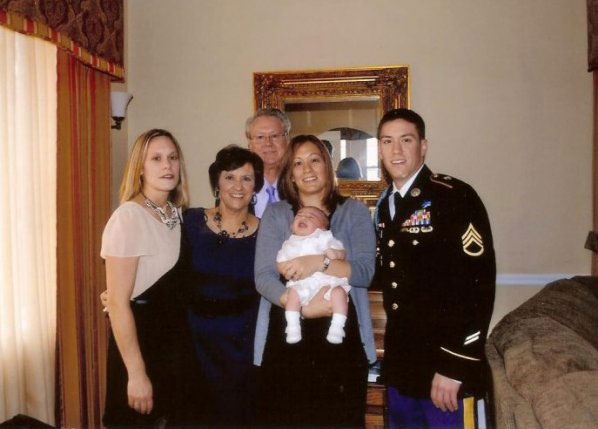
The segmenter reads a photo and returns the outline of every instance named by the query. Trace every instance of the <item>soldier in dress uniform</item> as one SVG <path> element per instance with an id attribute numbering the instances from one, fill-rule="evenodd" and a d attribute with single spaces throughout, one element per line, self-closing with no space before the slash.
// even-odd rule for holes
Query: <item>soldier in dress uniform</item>
<path id="1" fill-rule="evenodd" d="M 391 427 L 468 427 L 473 422 L 485 423 L 484 398 L 487 388 L 487 366 L 484 355 L 484 346 L 494 302 L 496 269 L 491 229 L 484 205 L 472 187 L 448 175 L 434 174 L 424 163 L 428 142 L 425 138 L 425 124 L 420 115 L 408 109 L 396 109 L 385 114 L 378 127 L 379 151 L 385 177 L 390 185 L 382 194 L 376 207 L 375 218 L 379 251 L 376 278 L 383 289 L 384 305 L 387 316 L 383 373 L 388 395 L 389 423 Z"/>

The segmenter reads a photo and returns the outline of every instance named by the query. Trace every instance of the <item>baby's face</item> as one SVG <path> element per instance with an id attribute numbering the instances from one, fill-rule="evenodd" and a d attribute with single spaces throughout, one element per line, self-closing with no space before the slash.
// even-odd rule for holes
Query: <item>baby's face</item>
<path id="1" fill-rule="evenodd" d="M 318 209 L 308 207 L 304 207 L 298 211 L 292 224 L 292 233 L 301 236 L 306 236 L 314 232 L 318 228 L 323 230 L 327 230 L 327 220 L 324 214 Z"/>

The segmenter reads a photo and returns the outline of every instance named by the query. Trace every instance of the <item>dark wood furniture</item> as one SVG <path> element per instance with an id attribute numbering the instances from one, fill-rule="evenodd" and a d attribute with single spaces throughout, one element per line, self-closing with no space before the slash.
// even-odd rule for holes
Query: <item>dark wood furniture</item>
<path id="1" fill-rule="evenodd" d="M 368 383 L 366 406 L 366 416 L 365 421 L 367 429 L 382 429 L 386 427 L 386 401 L 385 388 L 383 385 L 375 383 Z"/>
<path id="2" fill-rule="evenodd" d="M 384 385 L 373 382 L 368 383 L 366 406 L 366 428 L 371 429 L 381 429 L 385 427 L 386 420 L 386 394 Z M 386 323 L 386 316 L 382 302 L 382 292 L 378 291 L 369 291 L 370 303 L 370 308 L 377 354 L 378 360 L 382 360 L 384 353 L 383 344 L 384 346 L 384 335 Z"/>

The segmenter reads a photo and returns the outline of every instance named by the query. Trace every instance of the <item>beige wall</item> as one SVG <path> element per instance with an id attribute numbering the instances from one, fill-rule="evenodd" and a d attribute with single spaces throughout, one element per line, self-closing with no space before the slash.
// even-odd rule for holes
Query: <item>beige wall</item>
<path id="1" fill-rule="evenodd" d="M 119 204 L 119 189 L 128 156 L 129 131 L 129 127 L 130 120 L 126 119 L 121 123 L 121 130 L 111 129 L 111 205 L 114 210 Z M 128 92 L 128 82 L 113 82 L 111 85 L 111 91 L 121 91 Z M 124 7 L 125 23 L 128 16 L 128 9 L 129 1 L 124 1 Z M 124 35 L 125 53 L 129 50 L 127 49 L 129 32 L 125 31 Z M 124 62 L 125 70 L 128 68 L 128 58 L 125 54 Z M 128 24 L 125 24 L 125 30 L 128 30 Z"/>
<path id="2" fill-rule="evenodd" d="M 210 205 L 211 200 L 206 170 L 219 147 L 231 143 L 244 144 L 243 123 L 253 110 L 252 75 L 254 71 L 291 70 L 408 64 L 411 68 L 411 106 L 426 118 L 430 145 L 428 163 L 433 170 L 458 176 L 474 185 L 487 206 L 493 227 L 499 274 L 589 273 L 590 254 L 582 248 L 587 231 L 591 229 L 591 76 L 586 70 L 586 2 L 582 0 L 451 0 L 324 0 L 217 0 L 128 0 L 127 33 L 128 88 L 134 95 L 127 121 L 129 142 L 148 127 L 164 127 L 173 131 L 183 146 L 189 170 L 193 205 Z"/>

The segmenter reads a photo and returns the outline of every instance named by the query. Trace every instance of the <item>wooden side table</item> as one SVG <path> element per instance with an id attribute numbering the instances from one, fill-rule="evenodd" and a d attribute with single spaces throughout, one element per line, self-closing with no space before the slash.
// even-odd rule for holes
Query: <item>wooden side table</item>
<path id="1" fill-rule="evenodd" d="M 386 391 L 384 385 L 369 381 L 367 389 L 366 410 L 366 428 L 371 429 L 382 429 L 386 427 L 385 423 L 386 413 Z M 378 291 L 369 291 L 370 310 L 375 340 L 377 357 L 380 362 L 383 358 L 384 354 L 384 335 L 386 323 L 386 314 L 383 307 L 382 298 L 382 292 Z"/>
<path id="2" fill-rule="evenodd" d="M 385 424 L 386 412 L 386 397 L 385 386 L 377 383 L 368 383 L 367 391 L 365 423 L 367 429 L 383 429 L 387 426 Z"/>

